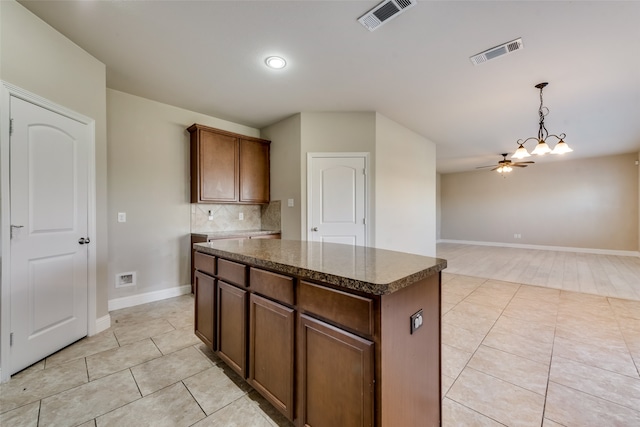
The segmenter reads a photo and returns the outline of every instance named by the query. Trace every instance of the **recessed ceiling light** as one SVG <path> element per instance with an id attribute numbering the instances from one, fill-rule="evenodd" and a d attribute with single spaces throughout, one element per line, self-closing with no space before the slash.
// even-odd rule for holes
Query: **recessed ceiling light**
<path id="1" fill-rule="evenodd" d="M 281 69 L 285 67 L 286 66 L 286 62 L 284 58 L 276 56 L 270 56 L 265 59 L 265 62 L 268 67 L 274 69 Z"/>

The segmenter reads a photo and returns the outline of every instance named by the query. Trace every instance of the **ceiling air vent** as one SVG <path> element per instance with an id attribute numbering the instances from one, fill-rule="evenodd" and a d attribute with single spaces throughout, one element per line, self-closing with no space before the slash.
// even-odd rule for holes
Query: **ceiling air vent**
<path id="1" fill-rule="evenodd" d="M 471 57 L 470 58 L 471 62 L 475 65 L 479 65 L 480 64 L 504 55 L 509 54 L 515 51 L 523 49 L 523 43 L 521 38 L 519 38 L 514 40 L 492 48 Z"/>
<path id="2" fill-rule="evenodd" d="M 370 31 L 373 31 L 381 26 L 388 21 L 402 13 L 407 9 L 417 4 L 417 0 L 385 0 L 359 18 L 358 21 L 366 28 Z"/>

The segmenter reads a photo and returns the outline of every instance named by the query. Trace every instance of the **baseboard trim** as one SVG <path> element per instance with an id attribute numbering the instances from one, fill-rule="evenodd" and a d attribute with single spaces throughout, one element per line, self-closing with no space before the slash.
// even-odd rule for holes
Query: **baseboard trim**
<path id="1" fill-rule="evenodd" d="M 95 334 L 97 334 L 111 327 L 111 318 L 109 314 L 106 315 L 101 317 L 97 319 L 96 318 L 95 327 Z"/>
<path id="2" fill-rule="evenodd" d="M 175 287 L 162 290 L 113 299 L 108 301 L 108 311 L 111 311 L 143 304 L 175 297 L 191 293 L 191 285 L 183 285 L 181 286 Z"/>
<path id="3" fill-rule="evenodd" d="M 438 239 L 436 243 L 449 243 L 470 245 L 483 246 L 503 247 L 540 250 L 547 250 L 564 252 L 587 253 L 603 255 L 625 256 L 636 257 L 640 257 L 640 251 L 624 251 L 620 250 L 598 249 L 572 247 L 550 246 L 542 245 L 520 244 L 497 242 L 465 241 L 467 240 Z"/>

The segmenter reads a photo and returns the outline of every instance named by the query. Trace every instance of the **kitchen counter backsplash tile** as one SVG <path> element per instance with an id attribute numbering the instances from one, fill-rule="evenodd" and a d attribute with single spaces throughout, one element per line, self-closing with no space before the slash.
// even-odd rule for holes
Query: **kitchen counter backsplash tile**
<path id="1" fill-rule="evenodd" d="M 261 206 L 261 224 L 262 222 L 261 230 L 281 230 L 281 201 L 272 201 L 268 204 Z"/>
<path id="2" fill-rule="evenodd" d="M 266 205 L 210 204 L 191 204 L 191 232 L 210 232 L 233 231 L 260 230 L 281 230 L 281 224 L 280 201 L 273 201 Z M 209 221 L 209 213 L 210 209 L 212 213 L 213 219 Z M 240 221 L 239 217 L 239 213 L 243 213 L 244 219 Z"/>
<path id="3" fill-rule="evenodd" d="M 210 232 L 240 230 L 250 230 L 261 229 L 261 205 L 209 204 L 192 204 L 191 217 L 191 232 Z M 213 219 L 209 221 L 208 216 L 209 209 L 213 215 Z M 239 213 L 243 213 L 245 219 L 239 220 Z"/>

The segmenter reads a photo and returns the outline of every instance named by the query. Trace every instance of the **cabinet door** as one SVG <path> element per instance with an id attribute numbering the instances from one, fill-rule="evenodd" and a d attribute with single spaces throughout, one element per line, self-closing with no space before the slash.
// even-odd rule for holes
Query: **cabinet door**
<path id="1" fill-rule="evenodd" d="M 294 359 L 294 333 L 295 311 L 282 305 L 251 293 L 250 300 L 250 316 L 249 371 L 248 382 L 289 419 L 293 421 Z"/>
<path id="2" fill-rule="evenodd" d="M 238 138 L 205 130 L 198 130 L 197 163 L 198 173 L 196 177 L 198 188 L 197 200 L 193 200 L 193 188 L 192 191 L 192 202 L 238 202 L 239 174 L 239 165 Z M 192 172 L 192 186 L 194 178 Z M 192 168 L 194 160 L 192 158 Z"/>
<path id="3" fill-rule="evenodd" d="M 215 282 L 213 278 L 195 270 L 194 276 L 195 304 L 195 334 L 210 348 L 215 351 Z"/>
<path id="4" fill-rule="evenodd" d="M 194 283 L 195 279 L 194 275 L 195 271 L 194 258 L 195 260 L 195 251 L 193 248 L 193 244 L 195 243 L 199 243 L 206 242 L 206 238 L 202 237 L 197 237 L 192 235 L 191 238 L 191 246 L 190 244 L 191 250 L 191 293 L 195 293 L 194 287 Z"/>
<path id="5" fill-rule="evenodd" d="M 270 199 L 270 172 L 269 143 L 267 142 L 240 139 L 240 202 L 264 203 L 268 203 Z"/>
<path id="6" fill-rule="evenodd" d="M 247 291 L 238 288 L 222 281 L 218 281 L 217 305 L 218 319 L 218 343 L 217 341 L 218 354 L 227 364 L 244 378 L 246 378 L 246 311 Z"/>
<path id="7" fill-rule="evenodd" d="M 373 427 L 374 412 L 374 343 L 305 315 L 301 315 L 299 331 L 299 377 L 300 397 L 299 412 L 302 426 L 317 427 Z"/>

